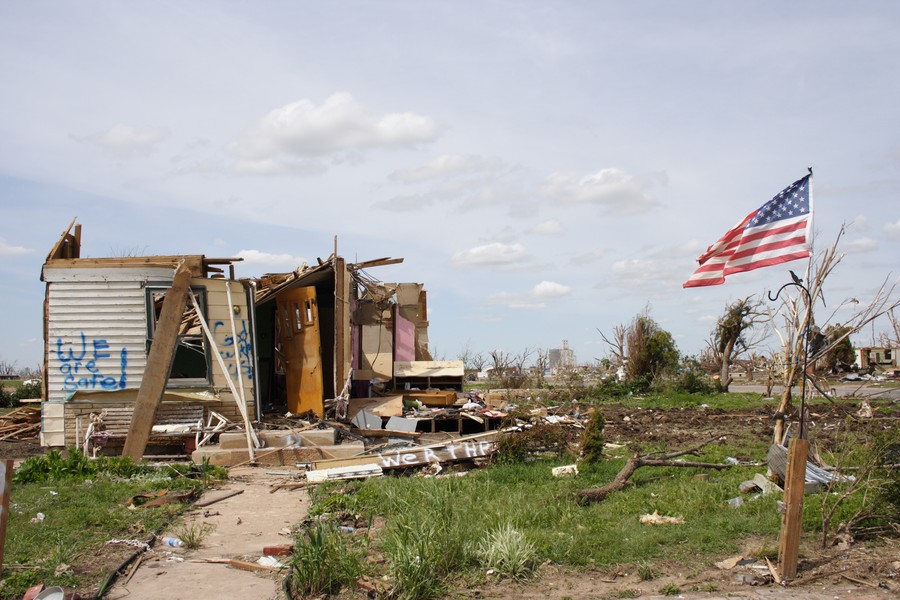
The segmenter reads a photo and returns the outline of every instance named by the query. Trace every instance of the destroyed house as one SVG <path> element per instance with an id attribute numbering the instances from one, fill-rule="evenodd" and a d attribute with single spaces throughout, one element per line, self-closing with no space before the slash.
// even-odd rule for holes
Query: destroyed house
<path id="1" fill-rule="evenodd" d="M 230 420 L 240 421 L 245 406 L 250 420 L 256 417 L 257 396 L 252 286 L 248 283 L 225 278 L 222 267 L 230 265 L 233 259 L 212 259 L 201 256 L 164 256 L 108 258 L 80 258 L 80 226 L 69 227 L 49 254 L 41 272 L 46 286 L 44 330 L 45 346 L 41 444 L 52 447 L 86 447 L 89 442 L 101 445 L 123 442 L 139 390 L 145 378 L 156 375 L 145 371 L 163 300 L 180 265 L 190 269 L 190 291 L 165 387 L 157 413 L 158 419 L 198 426 L 212 411 Z M 104 417 L 107 425 L 93 440 L 87 439 L 94 424 Z M 167 443 L 185 441 L 191 436 L 168 436 Z"/>
<path id="2" fill-rule="evenodd" d="M 173 453 L 166 446 L 176 445 L 178 453 L 189 452 L 194 433 L 224 422 L 241 427 L 267 413 L 346 418 L 350 397 L 366 397 L 379 390 L 414 385 L 450 384 L 461 391 L 462 376 L 446 378 L 447 365 L 428 362 L 426 295 L 422 284 L 381 284 L 364 270 L 403 261 L 389 258 L 350 264 L 335 254 L 311 268 L 304 265 L 291 273 L 271 274 L 252 280 L 234 280 L 233 263 L 241 259 L 213 259 L 201 255 L 106 258 L 80 258 L 81 228 L 72 222 L 48 255 L 41 274 L 46 286 L 44 330 L 45 342 L 42 444 L 50 447 L 75 446 L 115 454 L 126 438 L 142 384 L 159 378 L 162 392 L 146 454 Z M 190 290 L 180 323 L 167 377 L 146 369 L 165 298 L 180 268 L 190 268 Z"/>

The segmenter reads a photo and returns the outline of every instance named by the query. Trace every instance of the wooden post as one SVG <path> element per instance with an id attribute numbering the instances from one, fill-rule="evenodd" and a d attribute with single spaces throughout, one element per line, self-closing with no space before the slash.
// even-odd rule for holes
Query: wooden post
<path id="1" fill-rule="evenodd" d="M 176 271 L 172 285 L 165 295 L 136 401 L 132 419 L 122 455 L 138 460 L 143 457 L 167 382 L 177 346 L 178 333 L 182 322 L 192 275 L 191 269 L 183 263 Z"/>
<path id="2" fill-rule="evenodd" d="M 335 338 L 334 351 L 334 366 L 333 373 L 334 397 L 339 396 L 352 366 L 351 336 L 350 299 L 350 278 L 347 269 L 345 259 L 336 256 L 334 262 L 335 289 L 334 312 L 334 334 Z"/>
<path id="3" fill-rule="evenodd" d="M 805 487 L 805 478 L 809 444 L 808 439 L 794 438 L 790 439 L 785 476 L 785 490 L 784 495 L 785 511 L 783 515 L 779 551 L 779 566 L 782 577 L 786 579 L 794 578 L 797 571 L 802 523 L 802 512 Z"/>
<path id="4" fill-rule="evenodd" d="M 10 499 L 10 491 L 13 474 L 13 460 L 9 459 L 0 461 L 0 575 L 2 575 L 3 561 L 8 519 Z"/>

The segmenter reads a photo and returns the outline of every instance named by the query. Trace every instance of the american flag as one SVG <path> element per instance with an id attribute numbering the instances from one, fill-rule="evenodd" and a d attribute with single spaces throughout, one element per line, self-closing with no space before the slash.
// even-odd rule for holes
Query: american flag
<path id="1" fill-rule="evenodd" d="M 724 284 L 726 276 L 807 257 L 811 254 L 808 242 L 812 219 L 811 173 L 790 185 L 757 210 L 752 212 L 711 246 L 698 259 L 700 266 L 683 285 L 684 288 Z"/>

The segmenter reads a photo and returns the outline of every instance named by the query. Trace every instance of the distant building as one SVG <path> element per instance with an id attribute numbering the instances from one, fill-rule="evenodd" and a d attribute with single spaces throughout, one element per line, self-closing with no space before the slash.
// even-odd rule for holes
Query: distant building
<path id="1" fill-rule="evenodd" d="M 865 347 L 863 348 L 855 348 L 856 358 L 854 366 L 861 370 L 865 371 L 873 367 L 877 368 L 890 370 L 900 367 L 900 360 L 897 359 L 900 352 L 897 348 L 875 347 Z"/>
<path id="2" fill-rule="evenodd" d="M 574 368 L 576 364 L 576 359 L 574 351 L 568 347 L 568 340 L 563 340 L 562 344 L 562 348 L 558 348 L 550 349 L 548 353 L 549 369 L 559 369 Z"/>

